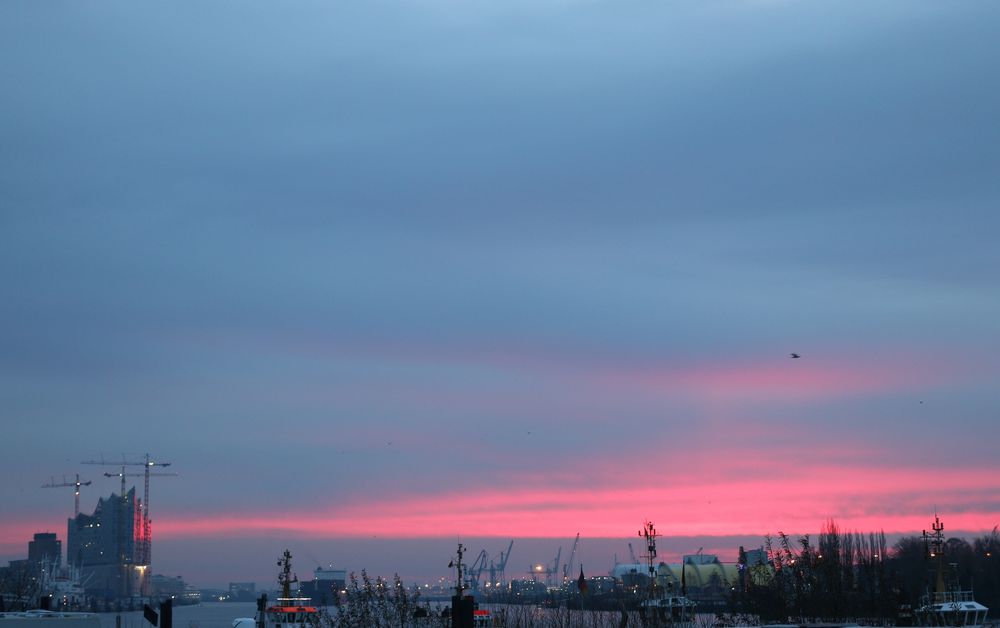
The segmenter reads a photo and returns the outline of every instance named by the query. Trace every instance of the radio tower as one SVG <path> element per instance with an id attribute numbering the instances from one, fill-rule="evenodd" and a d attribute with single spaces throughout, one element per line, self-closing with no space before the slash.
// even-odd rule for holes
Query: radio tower
<path id="1" fill-rule="evenodd" d="M 75 482 L 68 482 L 64 475 L 62 483 L 56 483 L 53 476 L 50 480 L 50 482 L 42 485 L 42 488 L 71 487 L 75 487 L 74 520 L 79 514 L 79 508 L 80 490 L 81 486 L 88 486 L 93 482 L 89 481 L 80 482 L 79 474 L 75 474 Z"/>

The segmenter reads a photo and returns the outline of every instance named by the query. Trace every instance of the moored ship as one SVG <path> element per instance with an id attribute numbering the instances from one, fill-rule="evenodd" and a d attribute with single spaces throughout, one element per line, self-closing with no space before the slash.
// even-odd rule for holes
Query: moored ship
<path id="1" fill-rule="evenodd" d="M 266 605 L 266 596 L 262 596 L 260 605 L 261 609 L 258 613 L 256 618 L 239 618 L 233 621 L 233 628 L 250 628 L 254 626 L 258 628 L 317 628 L 320 624 L 320 610 L 312 604 L 311 598 L 305 597 L 293 597 L 291 588 L 292 582 L 298 582 L 297 577 L 292 574 L 291 565 L 291 553 L 286 549 L 277 564 L 281 568 L 278 579 L 281 595 L 275 600 L 275 604 L 270 606 Z"/>
<path id="2" fill-rule="evenodd" d="M 974 600 L 972 589 L 963 590 L 956 576 L 947 569 L 944 560 L 945 541 L 943 524 L 936 515 L 931 534 L 924 531 L 924 538 L 927 544 L 929 558 L 934 559 L 936 577 L 935 590 L 924 595 L 920 605 L 913 611 L 917 626 L 963 628 L 973 628 L 985 625 L 989 608 Z"/>
<path id="3" fill-rule="evenodd" d="M 686 582 L 684 566 L 682 562 L 680 595 L 674 595 L 673 590 L 658 585 L 655 561 L 657 556 L 656 547 L 656 539 L 658 535 L 652 522 L 646 521 L 642 530 L 639 531 L 639 536 L 644 538 L 646 542 L 647 554 L 643 556 L 647 561 L 649 588 L 647 598 L 641 602 L 640 607 L 641 614 L 645 622 L 650 622 L 654 625 L 658 625 L 663 622 L 673 626 L 694 626 L 696 603 L 688 598 L 686 594 Z"/>

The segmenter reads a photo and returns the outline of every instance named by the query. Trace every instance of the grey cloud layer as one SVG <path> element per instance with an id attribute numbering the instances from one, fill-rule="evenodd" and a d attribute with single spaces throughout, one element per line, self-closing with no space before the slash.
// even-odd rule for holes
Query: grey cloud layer
<path id="1" fill-rule="evenodd" d="M 1000 139 L 995 2 L 919 5 L 910 2 L 842 3 L 363 2 L 103 4 L 4 2 L 0 7 L 0 274 L 6 293 L 0 304 L 0 394 L 13 417 L 58 423 L 80 416 L 111 429 L 129 416 L 156 415 L 149 434 L 181 447 L 168 421 L 205 429 L 218 442 L 248 426 L 263 430 L 284 408 L 310 427 L 372 422 L 405 432 L 417 424 L 454 426 L 458 412 L 446 404 L 420 406 L 341 391 L 329 413 L 290 404 L 345 378 L 345 364 L 367 350 L 372 361 L 392 352 L 531 350 L 560 360 L 681 361 L 696 356 L 781 354 L 804 345 L 830 350 L 939 352 L 943 347 L 983 360 L 997 344 L 1000 301 L 996 288 Z M 552 403 L 536 390 L 535 415 L 521 409 L 505 418 L 526 422 L 569 407 L 574 381 Z M 368 386 L 396 385 L 410 374 L 382 364 L 364 372 Z M 970 423 L 986 425 L 997 399 L 974 396 Z M 331 346 L 333 357 L 288 351 L 285 342 Z M 428 400 L 442 392 L 443 375 L 414 385 Z M 636 421 L 651 421 L 658 409 L 635 409 Z M 456 389 L 474 377 L 455 367 Z M 345 360 L 335 349 L 347 342 L 356 351 Z M 121 444 L 85 441 L 90 449 Z"/>

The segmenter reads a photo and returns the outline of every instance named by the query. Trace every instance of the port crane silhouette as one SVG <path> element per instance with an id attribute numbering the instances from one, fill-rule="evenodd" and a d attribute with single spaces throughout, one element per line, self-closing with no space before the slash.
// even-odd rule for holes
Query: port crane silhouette
<path id="1" fill-rule="evenodd" d="M 631 542 L 629 542 L 628 545 L 629 552 L 632 563 L 635 565 L 641 564 L 640 563 L 635 553 Z"/>
<path id="2" fill-rule="evenodd" d="M 568 563 L 563 566 L 563 582 L 565 583 L 573 577 L 573 568 L 575 561 L 575 557 L 580 537 L 580 533 L 578 532 L 573 544 Z"/>
<path id="3" fill-rule="evenodd" d="M 480 552 L 476 559 L 471 565 L 466 567 L 467 580 L 472 591 L 478 591 L 480 586 L 480 579 L 484 571 L 488 571 L 489 577 L 487 584 L 491 589 L 500 586 L 501 582 L 505 582 L 505 569 L 510 553 L 513 544 L 513 540 L 511 540 L 506 552 L 501 551 L 498 559 L 491 558 L 485 549 Z"/>

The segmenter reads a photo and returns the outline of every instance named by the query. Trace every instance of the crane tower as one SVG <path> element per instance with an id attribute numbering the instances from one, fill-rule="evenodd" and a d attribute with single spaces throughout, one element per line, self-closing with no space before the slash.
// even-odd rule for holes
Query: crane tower
<path id="1" fill-rule="evenodd" d="M 85 481 L 81 482 L 79 474 L 75 474 L 75 482 L 68 482 L 64 475 L 62 483 L 56 483 L 54 477 L 50 479 L 50 482 L 42 485 L 42 488 L 73 487 L 75 488 L 74 516 L 75 519 L 79 514 L 79 506 L 80 488 L 83 486 L 88 486 L 93 482 L 89 481 Z"/>
<path id="2" fill-rule="evenodd" d="M 163 467 L 170 466 L 171 462 L 164 462 L 154 461 L 147 452 L 142 460 L 127 460 L 124 455 L 120 461 L 107 461 L 103 458 L 96 460 L 84 461 L 83 464 L 88 464 L 121 467 L 121 471 L 117 473 L 105 473 L 105 477 L 121 477 L 121 501 L 118 526 L 119 533 L 118 546 L 119 559 L 124 570 L 125 566 L 124 545 L 124 522 L 126 477 L 144 477 L 144 492 L 142 502 L 138 505 L 141 509 L 139 541 L 137 545 L 135 559 L 137 569 L 144 577 L 151 564 L 151 520 L 149 516 L 149 478 L 153 476 L 176 476 L 176 473 L 151 473 L 151 468 L 155 466 Z M 126 467 L 140 466 L 144 468 L 142 473 L 126 473 Z M 148 594 L 148 578 L 142 577 L 143 595 Z"/>

